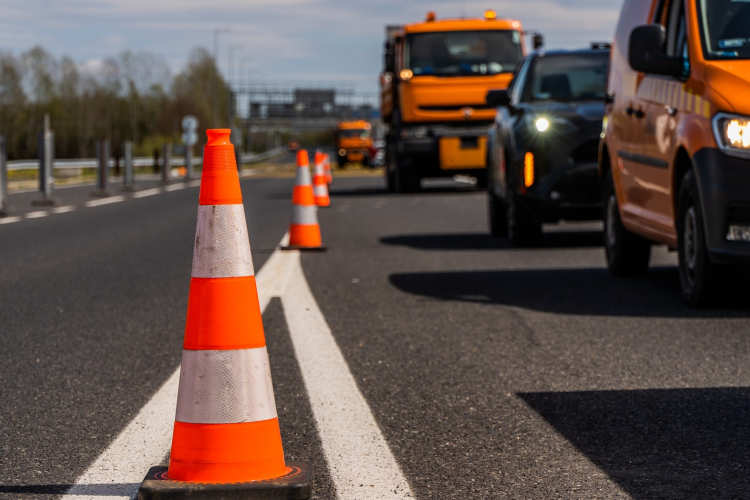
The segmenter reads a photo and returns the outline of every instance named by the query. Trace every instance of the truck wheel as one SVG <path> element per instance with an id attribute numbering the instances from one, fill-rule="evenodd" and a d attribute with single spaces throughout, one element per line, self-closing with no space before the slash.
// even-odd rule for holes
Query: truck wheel
<path id="1" fill-rule="evenodd" d="M 346 155 L 338 155 L 338 164 L 339 168 L 343 169 L 346 165 L 347 161 L 347 159 Z"/>
<path id="2" fill-rule="evenodd" d="M 395 158 L 395 146 L 388 144 L 386 146 L 385 163 L 384 167 L 385 173 L 385 178 L 388 191 L 395 192 L 396 187 L 395 184 L 395 164 L 394 166 Z"/>
<path id="3" fill-rule="evenodd" d="M 487 172 L 483 172 L 483 173 L 478 174 L 476 178 L 477 182 L 477 189 L 482 190 L 486 189 L 488 185 L 488 176 Z"/>
<path id="4" fill-rule="evenodd" d="M 401 167 L 398 163 L 396 166 L 395 179 L 395 193 L 414 193 L 419 191 L 421 187 L 421 179 L 413 173 Z"/>
<path id="5" fill-rule="evenodd" d="M 518 204 L 514 193 L 509 193 L 508 200 L 508 206 L 506 211 L 507 227 L 507 233 L 509 241 L 513 246 L 521 247 L 537 245 L 541 243 L 542 235 L 541 224 L 534 221 L 526 209 Z"/>
<path id="6" fill-rule="evenodd" d="M 690 307 L 700 307 L 719 304 L 730 295 L 732 287 L 732 279 L 729 267 L 712 263 L 709 257 L 705 237 L 705 227 L 701 207 L 699 192 L 693 171 L 689 170 L 683 178 L 679 193 L 677 223 L 679 267 L 682 294 L 685 301 Z"/>
<path id="7" fill-rule="evenodd" d="M 619 207 L 614 187 L 614 182 L 610 171 L 607 176 L 604 198 L 604 243 L 609 271 L 615 276 L 633 276 L 645 274 L 648 270 L 651 250 L 651 243 L 647 240 L 630 232 L 623 226 L 619 212 Z"/>
<path id="8" fill-rule="evenodd" d="M 494 193 L 490 187 L 488 194 L 488 210 L 490 233 L 494 237 L 508 237 L 508 221 L 507 208 L 504 204 Z"/>

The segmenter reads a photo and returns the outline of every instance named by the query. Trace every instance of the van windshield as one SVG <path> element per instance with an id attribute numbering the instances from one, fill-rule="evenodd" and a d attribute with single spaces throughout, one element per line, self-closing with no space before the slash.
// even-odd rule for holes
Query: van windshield
<path id="1" fill-rule="evenodd" d="M 701 29 L 703 36 L 705 55 L 707 59 L 750 59 L 750 0 L 697 0 L 699 11 Z"/>
<path id="2" fill-rule="evenodd" d="M 492 30 L 490 31 L 463 31 L 408 34 L 405 52 L 405 67 L 413 71 L 414 76 L 428 75 L 445 77 L 456 76 L 479 76 L 513 72 L 522 58 L 521 34 L 514 30 Z"/>
<path id="3" fill-rule="evenodd" d="M 551 55 L 537 58 L 533 67 L 532 101 L 603 101 L 605 95 L 609 62 L 609 51 L 604 50 L 595 52 L 561 55 Z"/>

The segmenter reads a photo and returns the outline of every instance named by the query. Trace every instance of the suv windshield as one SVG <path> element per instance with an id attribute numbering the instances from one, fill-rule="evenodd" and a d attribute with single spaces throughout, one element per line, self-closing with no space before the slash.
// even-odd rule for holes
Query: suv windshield
<path id="1" fill-rule="evenodd" d="M 750 58 L 750 0 L 697 0 L 699 11 L 701 29 L 703 36 L 703 44 L 706 58 L 710 59 L 721 58 L 735 58 L 746 59 Z"/>
<path id="2" fill-rule="evenodd" d="M 555 55 L 536 58 L 533 70 L 533 80 L 531 90 L 532 101 L 602 101 L 605 95 L 609 62 L 609 51 L 604 50 L 596 52 L 564 55 Z"/>
<path id="3" fill-rule="evenodd" d="M 424 33 L 408 35 L 405 53 L 405 67 L 412 70 L 415 76 L 425 75 L 444 76 L 479 76 L 513 72 L 522 57 L 521 37 L 519 32 L 514 30 L 499 30 L 495 31 L 467 31 Z"/>

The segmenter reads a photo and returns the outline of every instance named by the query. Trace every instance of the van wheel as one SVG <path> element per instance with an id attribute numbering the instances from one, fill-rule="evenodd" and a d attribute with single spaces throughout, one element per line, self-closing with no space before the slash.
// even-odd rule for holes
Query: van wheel
<path id="1" fill-rule="evenodd" d="M 542 233 L 541 224 L 533 221 L 530 213 L 523 207 L 518 204 L 515 198 L 515 194 L 511 192 L 508 196 L 508 206 L 506 210 L 507 230 L 508 239 L 511 245 L 519 247 L 532 246 L 540 244 L 542 239 Z"/>
<path id="2" fill-rule="evenodd" d="M 633 276 L 645 274 L 648 270 L 651 251 L 651 243 L 647 240 L 630 232 L 623 226 L 619 212 L 619 207 L 614 187 L 614 182 L 610 171 L 607 176 L 604 198 L 604 242 L 608 267 L 613 276 Z"/>
<path id="3" fill-rule="evenodd" d="M 689 170 L 684 176 L 680 187 L 677 224 L 678 240 L 679 271 L 683 298 L 690 307 L 700 307 L 719 304 L 722 300 L 729 297 L 732 287 L 730 268 L 712 263 L 708 255 L 705 237 L 705 230 L 698 189 L 693 171 Z"/>
<path id="4" fill-rule="evenodd" d="M 490 230 L 490 234 L 494 237 L 508 237 L 508 221 L 507 208 L 503 203 L 494 193 L 491 189 L 488 192 L 488 214 Z"/>

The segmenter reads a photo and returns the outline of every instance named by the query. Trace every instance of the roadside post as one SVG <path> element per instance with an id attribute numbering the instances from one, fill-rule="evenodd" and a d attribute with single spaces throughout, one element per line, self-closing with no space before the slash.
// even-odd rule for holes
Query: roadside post
<path id="1" fill-rule="evenodd" d="M 163 156 L 162 181 L 165 183 L 169 182 L 171 171 L 171 157 L 172 149 L 171 144 L 165 144 L 163 148 Z"/>
<path id="2" fill-rule="evenodd" d="M 108 189 L 109 171 L 108 173 L 109 150 L 109 142 L 106 140 L 101 140 L 96 143 L 97 171 L 97 190 L 91 193 L 93 197 L 107 197 L 111 195 Z"/>
<path id="3" fill-rule="evenodd" d="M 7 148 L 6 137 L 3 133 L 0 137 L 0 216 L 6 215 L 9 206 L 7 182 Z"/>
<path id="4" fill-rule="evenodd" d="M 198 140 L 197 128 L 199 123 L 196 117 L 191 115 L 186 115 L 182 120 L 181 124 L 184 131 L 181 138 L 186 150 L 186 178 L 189 180 L 193 178 L 192 155 L 192 148 L 197 144 Z"/>
<path id="5" fill-rule="evenodd" d="M 133 152 L 133 143 L 130 141 L 126 141 L 123 146 L 125 163 L 123 181 L 123 191 L 134 191 L 134 175 Z"/>
<path id="6" fill-rule="evenodd" d="M 54 175 L 53 171 L 54 163 L 54 134 L 50 128 L 50 122 L 49 115 L 45 113 L 44 122 L 44 131 L 39 134 L 39 190 L 42 195 L 41 199 L 32 201 L 32 205 L 37 206 L 54 206 L 56 203 L 52 196 L 52 192 L 54 183 Z"/>
<path id="7" fill-rule="evenodd" d="M 236 126 L 232 128 L 231 136 L 234 147 L 235 159 L 237 166 L 238 173 L 242 171 L 242 138 L 241 129 Z"/>

